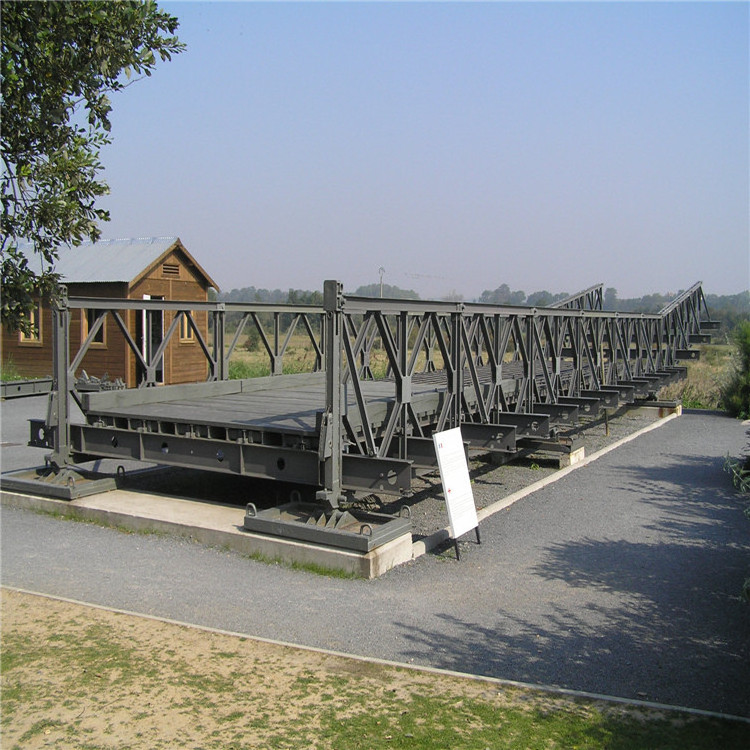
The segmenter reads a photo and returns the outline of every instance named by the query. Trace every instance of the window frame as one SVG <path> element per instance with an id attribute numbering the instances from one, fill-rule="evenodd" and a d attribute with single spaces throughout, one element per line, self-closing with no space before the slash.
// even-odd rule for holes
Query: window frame
<path id="1" fill-rule="evenodd" d="M 89 332 L 96 319 L 97 308 L 81 308 L 81 345 L 85 341 L 89 334 Z M 89 348 L 103 349 L 107 349 L 106 321 L 105 319 L 95 339 L 90 343 Z"/>
<path id="2" fill-rule="evenodd" d="M 196 340 L 195 333 L 188 319 L 187 314 L 181 314 L 180 319 L 179 342 L 185 344 L 190 344 L 195 343 Z M 192 316 L 194 311 L 184 311 Z"/>
<path id="3" fill-rule="evenodd" d="M 24 346 L 39 347 L 43 346 L 43 327 L 42 325 L 43 319 L 42 300 L 36 300 L 30 316 L 32 326 L 35 330 L 35 334 L 27 335 L 23 331 L 19 331 L 19 345 Z"/>

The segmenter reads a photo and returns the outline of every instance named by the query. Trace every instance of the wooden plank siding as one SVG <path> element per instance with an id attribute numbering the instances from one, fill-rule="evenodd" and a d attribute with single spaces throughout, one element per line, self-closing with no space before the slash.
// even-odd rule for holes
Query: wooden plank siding
<path id="1" fill-rule="evenodd" d="M 112 315 L 108 315 L 105 326 L 103 343 L 92 343 L 76 374 L 78 378 L 84 369 L 89 376 L 101 378 L 106 375 L 112 380 L 119 378 L 125 380 L 126 370 L 127 343 Z M 98 283 L 94 284 L 68 284 L 69 297 L 79 296 L 109 298 L 122 298 L 127 296 L 127 283 Z M 73 358 L 88 334 L 87 310 L 72 309 L 71 313 L 70 336 L 70 357 Z"/>
<path id="2" fill-rule="evenodd" d="M 173 300 L 197 301 L 204 302 L 208 300 L 208 282 L 178 245 L 133 282 L 79 283 L 66 283 L 69 297 L 87 297 L 143 299 L 145 295 Z M 77 372 L 77 378 L 84 369 L 88 375 L 101 378 L 106 374 L 111 379 L 121 378 L 129 388 L 138 386 L 136 359 L 130 350 L 113 316 L 108 314 L 105 326 L 103 342 L 92 343 Z M 52 316 L 49 304 L 42 304 L 40 341 L 23 341 L 19 333 L 2 330 L 2 361 L 24 377 L 46 377 L 52 374 Z M 205 381 L 208 373 L 208 365 L 196 336 L 182 337 L 177 331 L 165 352 L 164 379 L 165 384 L 175 384 Z M 88 319 L 86 310 L 72 309 L 71 314 L 70 337 L 71 360 L 88 334 Z M 140 311 L 127 311 L 121 314 L 135 340 Z M 193 316 L 204 339 L 208 338 L 208 314 L 204 311 Z M 176 313 L 165 312 L 163 325 L 165 334 Z"/>
<path id="3" fill-rule="evenodd" d="M 130 299 L 143 299 L 145 295 L 173 300 L 198 301 L 203 302 L 207 301 L 208 289 L 201 276 L 177 248 L 159 263 L 150 269 L 148 273 L 133 285 L 130 290 Z M 205 381 L 208 373 L 208 365 L 197 338 L 183 339 L 178 332 L 174 336 L 165 353 L 164 370 L 164 383 L 175 384 Z M 203 312 L 192 315 L 203 337 L 207 340 L 208 328 L 208 313 Z M 132 383 L 136 381 L 136 362 L 134 357 L 130 356 L 129 369 L 129 377 Z M 164 333 L 168 330 L 176 313 L 165 312 L 163 325 Z M 135 332 L 137 311 L 132 311 L 131 315 L 130 330 Z"/>
<path id="4" fill-rule="evenodd" d="M 51 311 L 48 305 L 42 305 L 41 312 L 41 323 L 38 341 L 22 341 L 21 335 L 17 332 L 10 333 L 3 326 L 2 333 L 2 366 L 16 372 L 24 378 L 32 378 L 49 377 L 52 373 L 52 318 Z"/>

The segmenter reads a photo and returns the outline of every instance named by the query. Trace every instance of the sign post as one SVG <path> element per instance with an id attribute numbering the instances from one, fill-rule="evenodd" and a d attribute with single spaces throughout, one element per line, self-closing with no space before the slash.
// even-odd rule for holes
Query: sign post
<path id="1" fill-rule="evenodd" d="M 434 433 L 433 437 L 449 519 L 451 535 L 454 542 L 457 559 L 460 559 L 458 544 L 458 538 L 475 528 L 478 545 L 480 544 L 479 525 L 467 463 L 465 450 L 460 428 L 455 428 L 438 433 Z"/>

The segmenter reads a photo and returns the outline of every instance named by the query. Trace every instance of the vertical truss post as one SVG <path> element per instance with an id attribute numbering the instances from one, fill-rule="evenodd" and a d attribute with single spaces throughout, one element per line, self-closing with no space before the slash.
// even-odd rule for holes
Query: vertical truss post
<path id="1" fill-rule="evenodd" d="M 228 358 L 225 354 L 226 320 L 225 305 L 220 302 L 212 312 L 213 338 L 213 359 L 215 363 L 216 370 L 214 374 L 216 379 L 221 381 L 228 379 Z"/>
<path id="2" fill-rule="evenodd" d="M 434 340 L 434 332 L 431 327 L 429 327 L 424 341 L 425 361 L 422 371 L 426 373 L 431 372 L 435 372 L 437 369 L 433 358 Z"/>
<path id="3" fill-rule="evenodd" d="M 70 442 L 70 373 L 69 364 L 70 310 L 68 306 L 67 289 L 62 286 L 60 296 L 52 301 L 53 349 L 53 383 L 48 404 L 47 425 L 53 428 L 53 452 L 46 457 L 47 462 L 57 470 L 71 463 L 72 453 Z"/>
<path id="4" fill-rule="evenodd" d="M 319 458 L 322 463 L 323 490 L 317 494 L 317 499 L 332 508 L 338 508 L 342 493 L 343 408 L 342 367 L 342 342 L 344 317 L 343 308 L 343 289 L 341 284 L 334 280 L 326 280 L 324 284 L 324 299 L 326 342 L 325 356 L 326 364 L 326 407 L 322 420 L 319 450 Z"/>
<path id="5" fill-rule="evenodd" d="M 271 356 L 271 375 L 279 375 L 283 374 L 283 361 L 280 350 L 280 342 L 281 314 L 278 312 L 274 312 L 273 317 L 273 352 Z"/>
<path id="6" fill-rule="evenodd" d="M 463 386 L 463 357 L 461 329 L 463 325 L 462 311 L 451 312 L 450 353 L 453 369 L 453 395 L 451 412 L 449 417 L 450 421 L 449 428 L 459 427 L 462 421 Z"/>
<path id="7" fill-rule="evenodd" d="M 398 366 L 399 372 L 397 376 L 397 400 L 399 405 L 401 437 L 400 443 L 399 458 L 406 459 L 408 454 L 407 447 L 408 435 L 409 413 L 411 407 L 412 393 L 412 380 L 409 365 L 408 349 L 409 341 L 409 320 L 407 312 L 403 311 L 399 314 L 398 325 Z"/>
<path id="8" fill-rule="evenodd" d="M 525 339 L 526 357 L 524 361 L 524 391 L 521 397 L 524 406 L 519 411 L 530 413 L 533 411 L 535 383 L 536 372 L 535 371 L 535 365 L 536 353 L 534 343 L 534 329 L 535 325 L 536 309 L 532 309 L 525 317 L 525 328 L 524 335 Z"/>
<path id="9" fill-rule="evenodd" d="M 584 368 L 585 358 L 585 349 L 586 345 L 583 316 L 580 315 L 575 318 L 574 330 L 575 328 L 575 373 L 574 380 L 570 390 L 570 395 L 574 396 L 578 396 L 584 384 L 585 372 Z"/>

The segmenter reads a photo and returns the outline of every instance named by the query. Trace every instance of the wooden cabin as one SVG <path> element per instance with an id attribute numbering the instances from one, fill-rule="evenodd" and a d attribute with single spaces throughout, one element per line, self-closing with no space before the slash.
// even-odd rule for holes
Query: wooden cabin
<path id="1" fill-rule="evenodd" d="M 186 249 L 178 237 L 153 238 L 103 240 L 61 250 L 54 270 L 61 275 L 61 282 L 68 288 L 68 297 L 96 297 L 138 300 L 156 299 L 206 302 L 210 287 L 219 288 Z M 52 373 L 52 318 L 50 306 L 42 301 L 35 312 L 35 335 L 28 337 L 18 332 L 2 331 L 2 362 L 26 378 L 46 377 Z M 112 315 L 108 315 L 106 322 L 91 345 L 76 375 L 85 370 L 89 377 L 122 379 L 128 387 L 136 387 L 142 378 L 138 362 Z M 195 333 L 183 317 L 183 324 L 167 346 L 158 379 L 165 384 L 198 382 L 206 379 L 208 372 L 206 361 Z M 157 346 L 176 313 L 151 313 L 147 316 L 143 311 L 132 310 L 121 312 L 133 340 L 145 352 L 147 347 Z M 71 314 L 70 339 L 71 358 L 75 355 L 97 317 L 96 310 L 72 309 Z M 208 314 L 201 311 L 192 317 L 205 340 L 208 333 Z M 30 258 L 29 266 L 40 261 L 25 249 Z"/>

